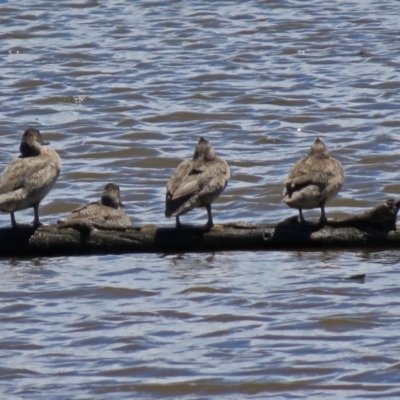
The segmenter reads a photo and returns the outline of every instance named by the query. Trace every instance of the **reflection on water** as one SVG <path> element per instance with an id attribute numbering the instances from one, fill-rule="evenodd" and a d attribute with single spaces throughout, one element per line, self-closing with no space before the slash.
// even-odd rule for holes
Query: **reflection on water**
<path id="1" fill-rule="evenodd" d="M 231 181 L 212 209 L 215 222 L 241 221 L 276 222 L 296 213 L 281 203 L 282 184 L 295 160 L 305 156 L 316 136 L 322 137 L 333 156 L 343 163 L 347 178 L 339 195 L 326 206 L 329 218 L 370 207 L 386 198 L 398 196 L 399 135 L 398 24 L 396 3 L 376 0 L 341 3 L 236 1 L 185 3 L 169 0 L 163 2 L 77 1 L 50 7 L 42 0 L 29 5 L 11 0 L 0 5 L 0 39 L 3 49 L 0 165 L 1 169 L 17 154 L 21 134 L 28 124 L 37 127 L 63 158 L 63 170 L 56 185 L 40 206 L 41 221 L 52 223 L 78 205 L 96 200 L 105 183 L 113 181 L 121 187 L 126 208 L 135 225 L 150 223 L 171 227 L 175 222 L 164 217 L 165 184 L 180 161 L 191 156 L 200 135 L 208 138 L 231 168 Z M 398 397 L 397 319 L 398 285 L 393 275 L 400 258 L 397 252 L 290 252 L 147 255 L 3 260 L 0 292 L 3 398 L 41 398 L 44 391 L 51 397 L 69 398 L 185 397 L 189 398 L 240 397 Z M 184 219 L 203 223 L 204 210 L 190 212 Z M 18 220 L 31 221 L 31 210 L 18 212 Z M 365 272 L 365 281 L 341 279 Z M 9 215 L 0 214 L 0 224 L 9 226 Z M 318 218 L 319 210 L 307 211 L 307 218 Z"/>

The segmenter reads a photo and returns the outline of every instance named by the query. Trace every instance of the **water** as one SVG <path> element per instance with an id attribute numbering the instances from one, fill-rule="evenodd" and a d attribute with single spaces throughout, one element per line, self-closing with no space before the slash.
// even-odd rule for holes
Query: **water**
<path id="1" fill-rule="evenodd" d="M 60 178 L 40 207 L 41 221 L 50 224 L 78 205 L 99 199 L 104 184 L 112 181 L 120 185 L 125 208 L 136 226 L 149 223 L 170 227 L 174 222 L 163 217 L 165 185 L 177 163 L 191 156 L 198 137 L 205 136 L 231 165 L 231 182 L 213 207 L 214 222 L 276 222 L 296 213 L 281 203 L 282 183 L 294 161 L 305 155 L 316 136 L 322 137 L 333 155 L 343 163 L 346 173 L 345 187 L 326 209 L 329 218 L 366 209 L 389 197 L 398 197 L 399 133 L 399 3 L 377 0 L 328 3 L 320 1 L 233 1 L 215 2 L 145 1 L 141 2 L 93 1 L 55 2 L 40 0 L 33 2 L 0 1 L 1 93 L 0 125 L 2 130 L 1 169 L 16 155 L 23 130 L 30 125 L 37 127 L 59 152 L 64 164 Z M 1 260 L 0 305 L 0 391 L 5 399 L 37 399 L 47 397 L 56 399 L 207 398 L 398 398 L 400 373 L 397 268 L 400 256 L 398 251 L 364 252 L 274 252 L 165 255 L 161 254 Z M 181 218 L 201 225 L 207 219 L 204 209 Z M 17 222 L 32 221 L 32 210 L 16 213 Z M 10 225 L 9 215 L 0 214 L 0 226 Z M 318 218 L 319 210 L 305 211 L 305 218 Z M 366 272 L 365 281 L 343 279 Z"/>

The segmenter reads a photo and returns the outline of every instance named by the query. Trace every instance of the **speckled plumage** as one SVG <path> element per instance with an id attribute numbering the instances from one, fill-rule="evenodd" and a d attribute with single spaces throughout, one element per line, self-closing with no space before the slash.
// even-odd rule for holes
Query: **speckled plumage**
<path id="1" fill-rule="evenodd" d="M 215 150 L 206 139 L 200 138 L 196 148 L 192 159 L 183 162 L 179 165 L 170 179 L 167 185 L 165 204 L 165 217 L 176 217 L 176 226 L 180 227 L 179 216 L 185 214 L 196 207 L 206 207 L 208 215 L 207 228 L 211 228 L 213 225 L 211 210 L 211 204 L 223 191 L 227 185 L 230 175 L 230 170 L 227 162 L 223 159 L 215 155 Z"/>
<path id="2" fill-rule="evenodd" d="M 298 208 L 301 222 L 305 222 L 301 209 L 321 208 L 321 215 L 320 222 L 326 222 L 325 207 L 326 202 L 335 197 L 341 188 L 344 182 L 344 171 L 341 163 L 330 155 L 324 143 L 318 137 L 308 152 L 308 156 L 297 161 L 293 167 L 287 179 L 284 181 L 285 185 L 282 202 L 286 203 L 289 207 Z"/>
<path id="3" fill-rule="evenodd" d="M 42 137 L 39 131 L 33 128 L 28 128 L 24 133 L 21 141 L 20 148 L 21 155 L 13 159 L 10 164 L 6 167 L 0 178 L 0 211 L 11 213 L 11 221 L 13 228 L 18 225 L 15 220 L 14 212 L 29 208 L 34 208 L 34 226 L 40 225 L 38 210 L 39 203 L 46 196 L 53 186 L 59 175 L 62 164 L 61 160 L 56 151 L 47 146 L 44 146 Z"/>
<path id="4" fill-rule="evenodd" d="M 125 228 L 131 226 L 131 218 L 118 208 L 123 207 L 121 201 L 120 190 L 119 186 L 113 183 L 108 183 L 104 188 L 101 198 L 101 203 L 93 202 L 75 209 L 66 219 L 58 221 L 58 228 L 74 228 L 80 230 L 84 229 L 89 230 L 94 228 L 109 229 Z"/>

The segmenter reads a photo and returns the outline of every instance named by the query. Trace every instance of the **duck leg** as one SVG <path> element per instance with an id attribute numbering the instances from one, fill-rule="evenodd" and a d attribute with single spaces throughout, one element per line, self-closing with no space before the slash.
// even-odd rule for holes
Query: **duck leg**
<path id="1" fill-rule="evenodd" d="M 303 209 L 299 208 L 299 212 L 300 222 L 304 224 L 306 222 L 303 215 L 302 210 Z"/>
<path id="2" fill-rule="evenodd" d="M 208 216 L 208 220 L 205 226 L 207 229 L 211 229 L 214 225 L 212 218 L 211 208 L 211 204 L 205 206 L 207 211 Z"/>
<path id="3" fill-rule="evenodd" d="M 325 223 L 327 222 L 327 218 L 325 212 L 325 203 L 324 201 L 320 203 L 321 212 L 320 223 Z"/>
<path id="4" fill-rule="evenodd" d="M 18 224 L 15 219 L 14 212 L 12 212 L 10 213 L 11 217 L 11 223 L 13 228 L 17 228 L 18 226 Z"/>
<path id="5" fill-rule="evenodd" d="M 34 210 L 34 217 L 33 226 L 36 227 L 41 225 L 40 221 L 39 220 L 39 214 L 38 210 L 39 204 L 36 204 L 33 206 Z"/>
<path id="6" fill-rule="evenodd" d="M 176 227 L 177 229 L 181 229 L 182 226 L 179 219 L 179 216 L 176 216 Z"/>

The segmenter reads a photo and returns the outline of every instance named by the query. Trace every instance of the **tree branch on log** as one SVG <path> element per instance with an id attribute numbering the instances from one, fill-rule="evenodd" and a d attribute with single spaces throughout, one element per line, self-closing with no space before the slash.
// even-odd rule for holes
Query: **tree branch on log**
<path id="1" fill-rule="evenodd" d="M 30 226 L 0 229 L 0 257 L 90 255 L 136 253 L 174 253 L 195 252 L 281 250 L 306 249 L 310 250 L 333 249 L 377 249 L 400 248 L 400 234 L 396 229 L 396 219 L 400 203 L 390 199 L 370 210 L 338 220 L 330 220 L 326 224 L 316 223 L 301 223 L 296 216 L 275 224 L 253 224 L 237 222 L 214 226 L 211 230 L 206 230 L 202 227 L 184 226 L 180 229 L 174 228 L 160 228 L 153 225 L 123 229 L 86 229 L 78 230 L 70 228 L 60 229 L 51 225 L 43 225 L 37 228 Z"/>

